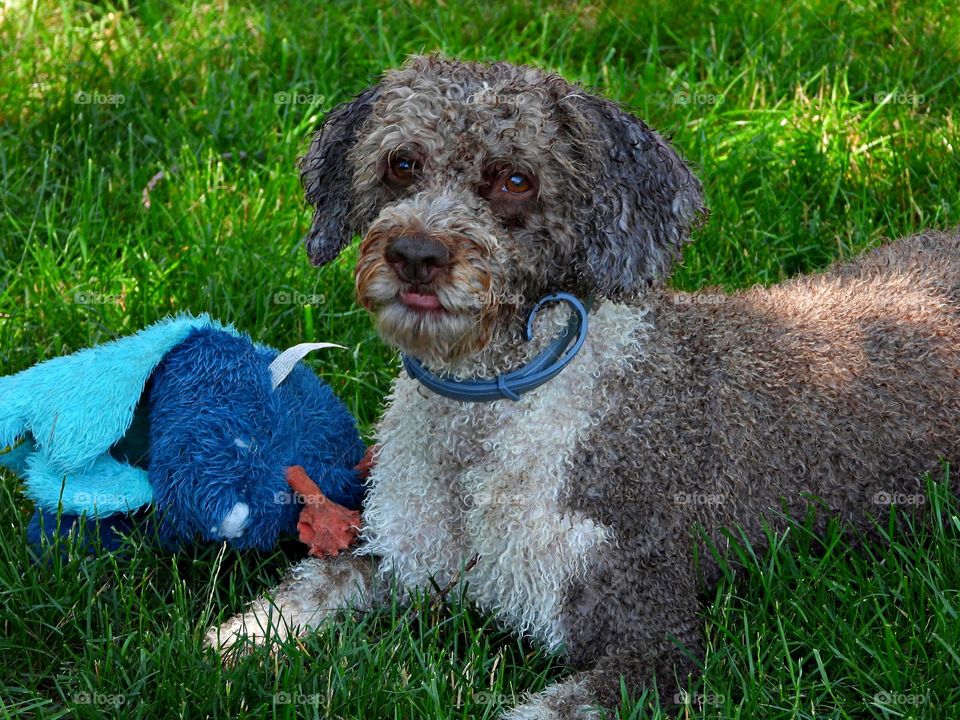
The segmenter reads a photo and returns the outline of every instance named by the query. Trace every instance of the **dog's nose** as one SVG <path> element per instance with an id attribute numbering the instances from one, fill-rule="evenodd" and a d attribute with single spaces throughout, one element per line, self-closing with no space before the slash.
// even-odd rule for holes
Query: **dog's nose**
<path id="1" fill-rule="evenodd" d="M 430 283 L 440 269 L 448 265 L 450 261 L 450 252 L 443 244 L 436 240 L 420 236 L 404 235 L 393 240 L 388 246 L 385 253 L 386 260 L 392 265 L 401 279 L 416 285 Z"/>

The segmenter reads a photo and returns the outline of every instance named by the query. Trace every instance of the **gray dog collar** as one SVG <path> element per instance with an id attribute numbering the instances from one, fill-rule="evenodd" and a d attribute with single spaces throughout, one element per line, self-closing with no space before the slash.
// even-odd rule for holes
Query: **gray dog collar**
<path id="1" fill-rule="evenodd" d="M 520 401 L 520 396 L 544 384 L 560 373 L 573 359 L 584 343 L 588 329 L 588 315 L 592 302 L 592 297 L 583 302 L 570 293 L 559 292 L 541 298 L 534 306 L 528 315 L 525 336 L 527 342 L 533 340 L 533 323 L 537 313 L 543 305 L 552 302 L 565 302 L 572 308 L 573 314 L 568 325 L 542 352 L 521 368 L 499 375 L 495 378 L 481 378 L 466 380 L 458 380 L 445 376 L 435 375 L 425 368 L 419 360 L 407 355 L 402 355 L 402 361 L 407 374 L 435 393 L 456 400 L 466 402 L 483 402 L 505 399 Z"/>

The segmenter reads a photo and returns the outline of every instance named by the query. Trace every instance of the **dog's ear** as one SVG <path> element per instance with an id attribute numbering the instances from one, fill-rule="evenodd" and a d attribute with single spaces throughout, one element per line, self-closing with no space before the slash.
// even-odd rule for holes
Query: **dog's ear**
<path id="1" fill-rule="evenodd" d="M 337 106 L 328 113 L 314 138 L 306 155 L 298 159 L 301 183 L 308 201 L 315 209 L 311 226 L 304 240 L 309 257 L 314 265 L 321 265 L 333 260 L 349 242 L 357 230 L 351 223 L 353 171 L 348 159 L 349 152 L 356 143 L 357 133 L 369 116 L 380 86 L 373 86 L 360 94 L 353 100 Z"/>
<path id="2" fill-rule="evenodd" d="M 590 174 L 592 193 L 584 259 L 585 269 L 598 294 L 614 299 L 629 298 L 668 274 L 673 263 L 697 222 L 706 215 L 701 183 L 668 142 L 642 122 L 607 100 L 589 95 L 574 95 L 567 101 L 575 103 L 581 132 L 595 141 L 586 143 L 591 152 L 583 160 L 594 171 Z"/>

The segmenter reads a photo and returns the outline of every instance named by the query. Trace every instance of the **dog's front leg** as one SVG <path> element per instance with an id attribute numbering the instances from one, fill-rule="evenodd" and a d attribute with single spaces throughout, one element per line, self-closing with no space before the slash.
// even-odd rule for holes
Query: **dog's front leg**
<path id="1" fill-rule="evenodd" d="M 376 559 L 349 554 L 330 559 L 308 558 L 290 569 L 279 585 L 248 605 L 245 611 L 234 616 L 221 625 L 210 628 L 204 639 L 204 645 L 226 654 L 245 644 L 264 645 L 280 642 L 292 635 L 304 635 L 315 629 L 329 616 L 340 609 L 368 609 L 375 600 L 374 580 L 376 573 Z"/>

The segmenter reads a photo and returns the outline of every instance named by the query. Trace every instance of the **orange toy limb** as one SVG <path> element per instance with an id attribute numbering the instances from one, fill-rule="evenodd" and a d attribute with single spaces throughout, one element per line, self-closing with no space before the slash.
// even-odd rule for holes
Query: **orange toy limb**
<path id="1" fill-rule="evenodd" d="M 372 445 L 367 448 L 364 456 L 358 464 L 353 468 L 361 479 L 366 479 L 369 475 L 376 463 L 379 445 Z"/>
<path id="2" fill-rule="evenodd" d="M 335 556 L 355 542 L 360 528 L 360 514 L 335 503 L 325 497 L 317 485 L 308 475 L 302 466 L 291 466 L 286 469 L 285 474 L 288 485 L 305 501 L 297 525 L 300 540 L 308 546 L 310 555 L 318 557 Z"/>

